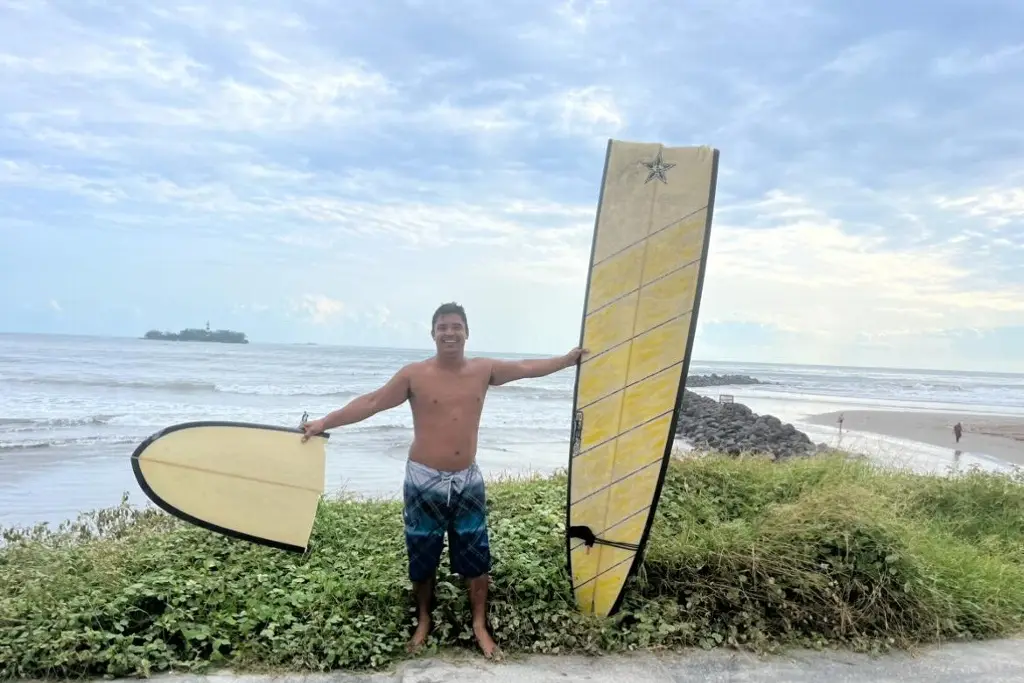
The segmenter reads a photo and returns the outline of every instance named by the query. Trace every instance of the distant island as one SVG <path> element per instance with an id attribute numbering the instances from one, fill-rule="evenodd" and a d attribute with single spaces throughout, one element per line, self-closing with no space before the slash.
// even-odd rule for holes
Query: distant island
<path id="1" fill-rule="evenodd" d="M 211 330 L 208 321 L 205 329 L 193 328 L 186 328 L 177 333 L 167 332 L 162 332 L 158 330 L 150 330 L 144 335 L 144 339 L 152 340 L 209 342 L 243 344 L 249 343 L 244 333 L 230 330 Z"/>

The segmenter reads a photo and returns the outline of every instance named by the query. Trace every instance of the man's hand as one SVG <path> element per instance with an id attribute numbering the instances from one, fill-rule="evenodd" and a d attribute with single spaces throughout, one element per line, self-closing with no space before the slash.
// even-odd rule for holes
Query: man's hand
<path id="1" fill-rule="evenodd" d="M 568 362 L 569 366 L 576 364 L 582 357 L 584 355 L 589 353 L 588 349 L 585 348 L 575 347 L 566 354 L 566 358 Z"/>
<path id="2" fill-rule="evenodd" d="M 302 442 L 306 442 L 312 436 L 322 434 L 325 430 L 324 419 L 318 419 L 313 421 L 304 423 L 302 426 L 304 433 L 302 437 Z"/>

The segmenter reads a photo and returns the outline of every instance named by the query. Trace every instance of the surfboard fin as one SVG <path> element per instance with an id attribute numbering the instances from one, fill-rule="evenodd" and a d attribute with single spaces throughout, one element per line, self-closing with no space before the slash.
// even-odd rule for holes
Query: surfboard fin
<path id="1" fill-rule="evenodd" d="M 592 547 L 594 543 L 636 552 L 640 545 L 602 539 L 597 537 L 590 528 L 589 526 L 581 525 L 579 526 L 570 526 L 568 534 L 570 538 L 576 538 L 582 540 L 588 548 Z"/>

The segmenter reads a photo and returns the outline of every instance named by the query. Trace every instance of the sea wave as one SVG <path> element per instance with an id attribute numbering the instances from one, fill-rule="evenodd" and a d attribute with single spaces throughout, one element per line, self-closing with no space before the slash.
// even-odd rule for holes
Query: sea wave
<path id="1" fill-rule="evenodd" d="M 368 425 L 356 423 L 356 424 L 338 428 L 343 432 L 357 432 L 362 435 L 380 437 L 399 434 L 411 434 L 413 430 L 412 425 L 397 424 L 393 423 L 380 425 Z"/>
<path id="2" fill-rule="evenodd" d="M 112 420 L 122 416 L 118 414 L 101 414 L 77 417 L 41 418 L 6 418 L 0 417 L 0 432 L 10 432 L 31 431 L 43 428 L 61 428 L 81 426 L 89 426 L 109 424 Z"/>
<path id="3" fill-rule="evenodd" d="M 308 385 L 286 386 L 267 384 L 256 385 L 236 384 L 224 385 L 216 384 L 215 391 L 223 393 L 250 395 L 281 396 L 311 396 L 334 397 L 356 397 L 360 392 L 341 389 L 334 385 Z"/>
<path id="4" fill-rule="evenodd" d="M 523 399 L 542 400 L 572 400 L 573 394 L 572 388 L 552 387 L 547 387 L 528 384 L 506 384 L 489 389 L 496 395 L 501 396 L 506 395 L 517 400 Z"/>
<path id="5" fill-rule="evenodd" d="M 19 384 L 49 386 L 116 388 L 156 389 L 185 392 L 215 391 L 217 386 L 213 383 L 184 380 L 120 380 L 112 378 L 78 378 L 56 377 L 18 377 L 12 378 L 6 377 L 2 381 Z"/>
<path id="6" fill-rule="evenodd" d="M 127 389 L 157 390 L 178 393 L 218 393 L 248 395 L 281 396 L 355 397 L 359 392 L 327 384 L 276 385 L 272 384 L 248 384 L 238 383 L 226 384 L 188 380 L 120 380 L 112 378 L 83 378 L 43 377 L 37 378 L 20 377 L 16 378 L 3 378 L 5 382 L 27 385 Z"/>
<path id="7" fill-rule="evenodd" d="M 26 385 L 151 390 L 183 394 L 214 393 L 257 396 L 298 397 L 353 398 L 376 387 L 384 381 L 368 377 L 357 377 L 348 387 L 325 383 L 301 383 L 291 384 L 227 382 L 208 382 L 184 379 L 154 380 L 103 378 L 19 377 L 15 378 L 5 378 L 1 381 Z M 508 384 L 489 388 L 493 395 L 516 400 L 549 400 L 564 401 L 572 399 L 572 388 L 548 387 L 529 384 Z"/>
<path id="8" fill-rule="evenodd" d="M 0 440 L 0 454 L 13 451 L 50 449 L 68 447 L 120 445 L 137 443 L 141 440 L 137 437 L 124 435 L 116 436 L 95 436 L 72 438 L 37 439 L 15 440 Z"/>

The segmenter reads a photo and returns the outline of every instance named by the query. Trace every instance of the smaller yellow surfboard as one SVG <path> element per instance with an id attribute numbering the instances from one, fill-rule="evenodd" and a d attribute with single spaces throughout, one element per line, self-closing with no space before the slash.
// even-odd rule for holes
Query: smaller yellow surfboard
<path id="1" fill-rule="evenodd" d="M 132 470 L 146 496 L 163 510 L 185 521 L 226 536 L 284 550 L 302 553 L 307 549 L 319 501 L 324 490 L 327 433 L 302 442 L 302 429 L 241 422 L 219 421 L 199 421 L 177 424 L 166 428 L 144 440 L 131 455 Z"/>

